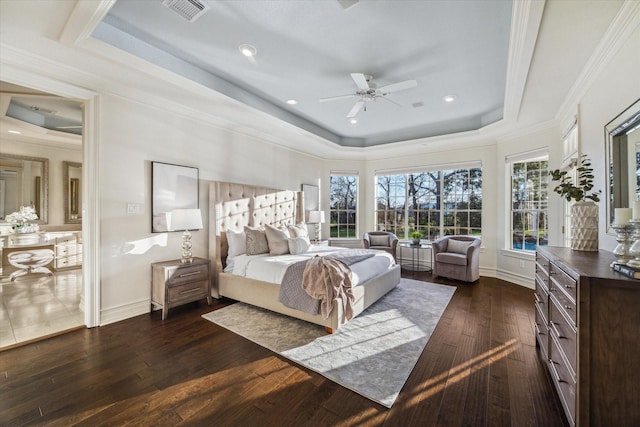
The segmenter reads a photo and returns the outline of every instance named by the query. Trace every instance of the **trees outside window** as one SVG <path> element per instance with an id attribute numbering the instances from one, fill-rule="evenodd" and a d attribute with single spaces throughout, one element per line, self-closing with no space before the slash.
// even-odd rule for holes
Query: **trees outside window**
<path id="1" fill-rule="evenodd" d="M 512 162 L 511 169 L 511 250 L 535 251 L 537 246 L 548 245 L 548 228 L 547 219 L 548 193 L 549 173 L 547 156 L 543 159 L 535 159 L 530 161 Z"/>
<path id="2" fill-rule="evenodd" d="M 417 172 L 408 174 L 382 175 L 376 177 L 376 226 L 378 230 L 393 231 L 399 238 L 407 239 L 413 231 L 419 231 L 430 241 L 444 235 L 458 234 L 481 235 L 482 185 L 482 172 L 480 168 L 450 170 Z"/>
<path id="3" fill-rule="evenodd" d="M 331 175 L 329 188 L 330 194 L 330 238 L 354 238 L 358 237 L 357 226 L 357 206 L 358 176 L 350 175 Z"/>

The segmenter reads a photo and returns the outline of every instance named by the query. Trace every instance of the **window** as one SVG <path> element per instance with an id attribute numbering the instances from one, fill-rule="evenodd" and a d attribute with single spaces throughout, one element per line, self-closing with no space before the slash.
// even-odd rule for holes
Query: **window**
<path id="1" fill-rule="evenodd" d="M 454 234 L 481 235 L 482 185 L 482 172 L 480 168 L 439 170 L 389 175 L 378 175 L 376 189 L 376 226 L 378 230 L 392 231 L 401 239 L 407 239 L 413 231 L 420 231 L 426 239 L 434 240 L 441 236 Z"/>
<path id="2" fill-rule="evenodd" d="M 357 202 L 358 176 L 352 175 L 336 175 L 330 176 L 330 238 L 354 238 L 358 237 L 357 230 Z"/>
<path id="3" fill-rule="evenodd" d="M 543 246 L 548 244 L 548 233 L 547 216 L 549 175 L 548 166 L 548 155 L 541 158 L 511 162 L 511 208 L 510 212 L 511 222 L 511 250 L 535 251 L 537 246 Z"/>

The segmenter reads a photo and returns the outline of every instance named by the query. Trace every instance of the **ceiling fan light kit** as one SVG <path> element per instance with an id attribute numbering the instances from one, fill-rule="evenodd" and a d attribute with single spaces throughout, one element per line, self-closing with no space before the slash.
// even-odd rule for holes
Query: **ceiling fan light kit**
<path id="1" fill-rule="evenodd" d="M 319 102 L 325 102 L 355 97 L 359 98 L 348 113 L 346 118 L 353 118 L 362 110 L 366 111 L 366 103 L 370 101 L 377 101 L 377 99 L 384 99 L 400 107 L 401 105 L 385 97 L 392 93 L 417 87 L 417 80 L 408 80 L 387 85 L 378 88 L 376 83 L 372 82 L 373 76 L 361 73 L 351 73 L 351 76 L 355 83 L 358 89 L 355 93 L 325 98 L 321 98 Z"/>

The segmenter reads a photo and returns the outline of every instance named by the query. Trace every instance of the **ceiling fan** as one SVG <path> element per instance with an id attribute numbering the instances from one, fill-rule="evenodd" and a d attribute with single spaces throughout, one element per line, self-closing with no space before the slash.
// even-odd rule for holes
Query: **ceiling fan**
<path id="1" fill-rule="evenodd" d="M 401 105 L 385 97 L 389 94 L 418 86 L 416 80 L 408 80 L 387 85 L 377 88 L 375 83 L 372 82 L 372 76 L 359 73 L 351 73 L 351 77 L 357 85 L 358 89 L 355 93 L 325 98 L 321 98 L 319 102 L 324 102 L 331 101 L 353 97 L 359 98 L 347 115 L 347 118 L 354 118 L 362 108 L 366 112 L 366 102 L 371 101 L 376 101 L 379 97 L 399 106 Z"/>

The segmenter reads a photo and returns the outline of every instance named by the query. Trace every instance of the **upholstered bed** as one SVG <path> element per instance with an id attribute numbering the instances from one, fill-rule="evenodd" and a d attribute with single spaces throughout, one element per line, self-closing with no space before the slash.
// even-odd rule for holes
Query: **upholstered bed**
<path id="1" fill-rule="evenodd" d="M 330 331 L 334 331 L 348 321 L 341 300 L 335 300 L 329 317 L 325 319 L 321 314 L 311 314 L 286 306 L 279 301 L 280 284 L 226 272 L 229 250 L 229 238 L 233 237 L 233 233 L 239 233 L 245 230 L 245 226 L 253 227 L 278 226 L 292 226 L 303 222 L 304 214 L 302 192 L 287 190 L 277 190 L 256 186 L 223 182 L 211 182 L 209 189 L 209 221 L 211 233 L 209 241 L 209 253 L 212 263 L 212 296 L 217 298 L 226 297 L 324 326 Z M 354 299 L 352 307 L 354 317 L 395 287 L 400 282 L 400 267 L 391 261 L 390 266 L 372 277 L 368 278 L 352 288 Z"/>

